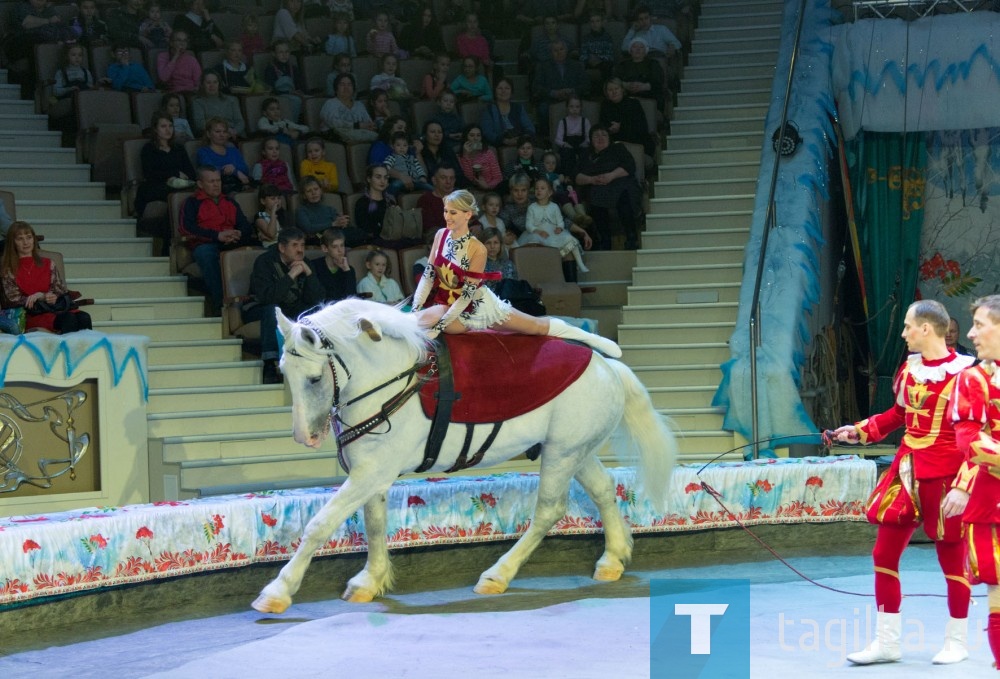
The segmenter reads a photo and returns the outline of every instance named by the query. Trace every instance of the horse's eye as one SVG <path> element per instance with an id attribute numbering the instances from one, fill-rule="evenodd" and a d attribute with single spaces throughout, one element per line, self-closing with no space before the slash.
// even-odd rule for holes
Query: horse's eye
<path id="1" fill-rule="evenodd" d="M 308 381 L 310 385 L 314 385 L 318 384 L 321 380 L 322 379 L 321 375 L 316 377 L 309 377 Z"/>

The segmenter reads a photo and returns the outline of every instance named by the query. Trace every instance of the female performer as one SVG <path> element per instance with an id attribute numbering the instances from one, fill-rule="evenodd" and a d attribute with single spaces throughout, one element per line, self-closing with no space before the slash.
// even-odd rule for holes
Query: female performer
<path id="1" fill-rule="evenodd" d="M 500 300 L 483 282 L 498 275 L 484 273 L 487 259 L 487 248 L 469 232 L 469 221 L 477 211 L 475 199 L 469 191 L 457 190 L 444 198 L 445 229 L 439 230 L 435 236 L 429 260 L 414 295 L 413 310 L 420 313 L 421 326 L 428 328 L 432 338 L 443 332 L 460 333 L 472 330 L 494 328 L 530 335 L 548 335 L 581 342 L 609 356 L 619 358 L 622 351 L 615 342 L 572 326 L 557 318 L 529 316 L 512 308 L 508 302 Z M 424 308 L 429 299 L 432 305 Z"/>

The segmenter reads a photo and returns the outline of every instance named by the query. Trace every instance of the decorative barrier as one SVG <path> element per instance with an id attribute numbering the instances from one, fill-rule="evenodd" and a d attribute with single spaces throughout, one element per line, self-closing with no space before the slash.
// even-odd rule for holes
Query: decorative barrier
<path id="1" fill-rule="evenodd" d="M 95 508 L 44 515 L 0 518 L 0 553 L 4 554 L 0 583 L 0 609 L 33 599 L 289 558 L 307 521 L 329 498 L 334 488 L 314 488 L 224 496 L 142 505 Z M 667 513 L 659 516 L 638 495 L 634 468 L 612 468 L 619 506 L 635 534 L 735 527 L 737 521 L 703 489 L 702 480 L 720 493 L 728 510 L 744 524 L 811 523 L 864 520 L 864 504 L 875 483 L 875 463 L 851 456 L 724 463 L 709 466 L 699 477 L 697 465 L 683 465 L 674 472 Z M 530 523 L 538 477 L 533 473 L 507 473 L 478 477 L 427 478 L 398 481 L 389 491 L 387 532 L 390 548 L 492 541 L 519 537 Z M 556 535 L 591 534 L 603 530 L 595 507 L 574 481 L 566 514 L 549 534 Z M 322 556 L 366 550 L 361 511 L 352 516 L 317 553 Z"/>

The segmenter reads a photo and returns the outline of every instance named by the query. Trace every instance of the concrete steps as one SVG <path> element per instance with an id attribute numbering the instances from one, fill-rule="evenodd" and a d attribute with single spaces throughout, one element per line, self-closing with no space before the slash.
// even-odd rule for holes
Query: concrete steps
<path id="1" fill-rule="evenodd" d="M 749 227 L 752 212 L 748 210 L 720 210 L 716 211 L 706 210 L 707 211 L 690 213 L 658 212 L 647 215 L 647 229 L 646 234 L 661 232 L 693 230 L 710 231 L 714 229 L 736 229 Z"/>
<path id="2" fill-rule="evenodd" d="M 185 340 L 166 340 L 150 342 L 148 356 L 149 365 L 168 366 L 204 363 L 237 363 L 242 360 L 242 342 L 238 339 Z"/>
<path id="3" fill-rule="evenodd" d="M 89 219 L 98 219 L 117 220 L 121 218 L 121 208 L 118 202 L 103 200 L 69 200 L 61 199 L 55 200 L 33 199 L 22 200 L 18 196 L 17 201 L 18 218 L 34 223 L 56 219 L 61 220 L 70 220 L 81 214 L 86 214 Z"/>
<path id="4" fill-rule="evenodd" d="M 73 274 L 83 277 L 95 277 L 99 276 L 116 277 L 134 276 L 139 277 L 153 277 L 169 275 L 169 259 L 165 257 L 118 257 L 105 259 L 100 257 L 80 257 L 66 258 L 67 271 L 72 266 Z"/>
<path id="5" fill-rule="evenodd" d="M 751 176 L 759 167 L 759 160 L 752 161 L 737 161 L 722 163 L 685 164 L 671 163 L 662 167 L 659 172 L 659 178 L 661 182 L 680 181 L 706 181 L 714 179 L 722 175 Z"/>
<path id="6" fill-rule="evenodd" d="M 206 411 L 224 404 L 237 405 L 241 408 L 274 408 L 287 405 L 286 393 L 283 385 L 259 385 L 191 387 L 150 389 L 149 404 L 150 411 L 161 414 L 195 411 Z"/>
<path id="7" fill-rule="evenodd" d="M 17 197 L 18 205 L 23 201 L 44 201 L 56 196 L 65 203 L 77 200 L 82 201 L 104 201 L 105 193 L 105 188 L 103 184 L 90 182 L 34 182 L 8 181 L 3 184 L 7 189 L 13 191 Z"/>
<path id="8" fill-rule="evenodd" d="M 700 304 L 667 304 L 645 305 L 630 305 L 622 310 L 622 326 L 635 327 L 661 322 L 666 318 L 672 323 L 687 325 L 701 322 L 708 323 L 731 323 L 739 306 L 736 302 L 715 302 Z"/>
<path id="9" fill-rule="evenodd" d="M 678 197 L 662 198 L 657 197 L 650 200 L 650 205 L 652 213 L 693 212 L 739 211 L 752 210 L 754 205 L 754 193 L 749 193 L 731 195 L 686 195 Z"/>
<path id="10" fill-rule="evenodd" d="M 141 300 L 136 298 L 113 299 L 95 298 L 95 304 L 86 309 L 94 322 L 117 321 L 133 321 L 179 319 L 187 319 L 196 317 L 204 311 L 204 301 L 197 297 L 183 296 L 181 297 L 158 297 Z"/>
<path id="11" fill-rule="evenodd" d="M 44 115 L 27 114 L 14 112 L 10 113 L 0 110 L 0 130 L 29 131 L 29 132 L 40 131 L 48 131 L 48 117 Z"/>
<path id="12" fill-rule="evenodd" d="M 661 180 L 656 183 L 656 199 L 681 199 L 690 197 L 693 193 L 697 192 L 699 197 L 731 196 L 735 194 L 752 194 L 756 192 L 757 177 L 748 173 L 745 175 L 740 174 L 727 176 L 723 178 L 690 180 Z"/>
<path id="13" fill-rule="evenodd" d="M 45 234 L 44 249 L 60 252 L 66 257 L 84 258 L 88 259 L 105 257 L 112 258 L 149 258 L 151 254 L 153 238 L 124 237 L 120 238 L 63 238 L 50 236 L 48 232 L 41 232 Z"/>
<path id="14" fill-rule="evenodd" d="M 7 146 L 0 143 L 0 155 L 6 162 L 18 164 L 57 164 L 70 165 L 76 163 L 76 150 L 71 148 L 51 147 L 44 147 L 29 149 L 18 146 Z M 4 100 L 0 100 L 1 105 Z M 19 101 L 18 104 L 24 103 Z"/>
<path id="15" fill-rule="evenodd" d="M 151 389 L 251 385 L 259 385 L 261 381 L 262 361 L 225 361 L 216 362 L 158 365 L 151 365 L 149 369 L 149 383 Z M 235 425 L 238 418 L 234 418 Z"/>
<path id="16" fill-rule="evenodd" d="M 58 148 L 61 144 L 61 133 L 37 130 L 13 130 L 0 128 L 0 147 L 7 147 L 16 149 L 15 154 L 12 160 L 27 160 L 17 156 L 26 151 L 32 152 L 38 148 Z M 2 95 L 4 86 L 0 86 L 0 99 Z"/>
<path id="17" fill-rule="evenodd" d="M 68 164 L 59 162 L 35 163 L 17 163 L 5 162 L 0 164 L 0 182 L 50 182 L 54 183 L 61 182 L 89 183 L 90 175 L 90 166 L 82 164 Z M 9 160 L 10 157 L 0 152 L 0 157 Z"/>
<path id="18" fill-rule="evenodd" d="M 134 239 L 136 230 L 134 219 L 123 219 L 119 217 L 114 219 L 91 219 L 87 218 L 75 219 L 36 219 L 31 221 L 37 232 L 46 236 L 46 244 L 52 240 L 62 239 L 66 240 L 87 241 L 103 240 L 108 241 L 121 241 Z"/>
<path id="19" fill-rule="evenodd" d="M 94 322 L 94 329 L 108 333 L 146 335 L 155 341 L 170 340 L 180 340 L 217 339 L 221 337 L 221 321 L 217 318 L 170 318 L 168 319 L 140 319 L 115 321 L 113 320 Z"/>
<path id="20" fill-rule="evenodd" d="M 671 135 L 668 140 L 672 150 L 696 151 L 700 149 L 726 149 L 735 147 L 749 148 L 758 147 L 763 134 L 746 132 L 720 132 L 716 134 L 701 134 Z"/>
<path id="21" fill-rule="evenodd" d="M 657 344 L 702 343 L 726 343 L 735 329 L 733 317 L 721 322 L 709 322 L 700 320 L 689 323 L 670 322 L 666 323 L 623 324 L 619 325 L 619 344 L 634 345 L 644 341 Z"/>
<path id="22" fill-rule="evenodd" d="M 733 99 L 722 103 L 696 103 L 675 107 L 671 125 L 678 121 L 684 124 L 702 120 L 719 121 L 715 124 L 722 126 L 727 125 L 729 121 L 735 121 L 747 118 L 754 118 L 759 117 L 762 121 L 766 116 L 766 105 L 742 102 L 733 103 Z M 692 92 L 693 96 L 699 96 L 704 93 Z M 717 129 L 716 132 L 729 130 Z M 706 96 L 712 92 L 705 92 Z"/>
<path id="23" fill-rule="evenodd" d="M 194 409 L 176 412 L 160 412 L 150 413 L 148 417 L 149 436 L 156 438 L 183 436 L 196 429 L 201 435 L 228 434 L 232 432 L 234 418 L 241 420 L 243 425 L 242 432 L 251 435 L 257 432 L 274 431 L 288 426 L 291 421 L 291 406 L 253 407 L 240 403 L 231 404 L 235 407 L 220 409 Z"/>
<path id="24" fill-rule="evenodd" d="M 759 165 L 760 159 L 760 144 L 753 147 L 745 145 L 741 146 L 685 149 L 671 148 L 665 151 L 661 156 L 660 172 L 674 165 L 689 167 L 703 164 L 718 166 L 725 165 L 729 163 L 751 163 Z"/>
<path id="25" fill-rule="evenodd" d="M 739 302 L 741 281 L 726 282 L 710 281 L 705 283 L 689 282 L 653 285 L 633 285 L 628 287 L 628 306 L 623 310 L 623 314 L 634 306 L 643 307 L 643 306 L 677 304 L 706 304 L 718 302 Z"/>
<path id="26" fill-rule="evenodd" d="M 757 11 L 750 8 L 746 8 L 731 14 L 702 14 L 699 18 L 699 27 L 707 29 L 734 27 L 757 23 L 780 24 L 782 17 L 781 11 L 770 11 L 763 9 Z"/>
<path id="27" fill-rule="evenodd" d="M 689 265 L 692 261 L 696 261 L 703 265 L 715 265 L 742 264 L 743 245 L 724 246 L 713 244 L 708 246 L 704 240 L 701 244 L 691 247 L 677 247 L 660 249 L 644 248 L 638 254 L 636 268 L 668 267 Z"/>
<path id="28" fill-rule="evenodd" d="M 185 276 L 154 276 L 127 278 L 98 276 L 90 277 L 76 277 L 71 269 L 67 269 L 67 284 L 73 289 L 79 290 L 85 297 L 100 298 L 133 298 L 140 299 L 154 297 L 174 297 L 186 294 L 188 284 Z"/>

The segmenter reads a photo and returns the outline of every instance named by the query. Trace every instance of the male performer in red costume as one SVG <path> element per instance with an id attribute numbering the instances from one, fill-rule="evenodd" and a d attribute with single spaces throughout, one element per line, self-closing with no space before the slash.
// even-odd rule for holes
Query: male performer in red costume
<path id="1" fill-rule="evenodd" d="M 950 317 L 941 303 L 926 300 L 913 303 L 906 313 L 902 335 L 912 353 L 900 369 L 893 385 L 897 403 L 891 409 L 853 425 L 843 426 L 833 432 L 834 440 L 850 443 L 877 442 L 905 423 L 905 433 L 886 480 L 897 479 L 891 485 L 880 482 L 869 502 L 869 520 L 879 525 L 873 555 L 875 570 L 875 597 L 878 608 L 875 638 L 865 649 L 846 656 L 854 664 L 893 662 L 901 659 L 901 590 L 898 570 L 900 558 L 917 526 L 922 522 L 925 533 L 935 544 L 939 563 L 946 579 L 949 614 L 944 648 L 931 659 L 934 664 L 954 664 L 967 658 L 967 618 L 971 590 L 964 573 L 965 552 L 960 518 L 943 519 L 941 505 L 964 460 L 955 443 L 955 433 L 947 408 L 956 375 L 972 364 L 973 359 L 948 349 L 944 341 Z"/>
<path id="2" fill-rule="evenodd" d="M 977 299 L 973 304 L 974 321 L 968 336 L 973 343 L 981 363 L 962 372 L 956 380 L 950 406 L 958 447 L 966 456 L 966 460 L 943 506 L 947 517 L 961 516 L 965 525 L 968 549 L 969 572 L 973 581 L 987 583 L 989 608 L 987 635 L 995 661 L 994 668 L 1000 665 L 1000 546 L 998 534 L 1000 491 L 1000 374 L 995 363 L 1000 360 L 1000 294 Z"/>

